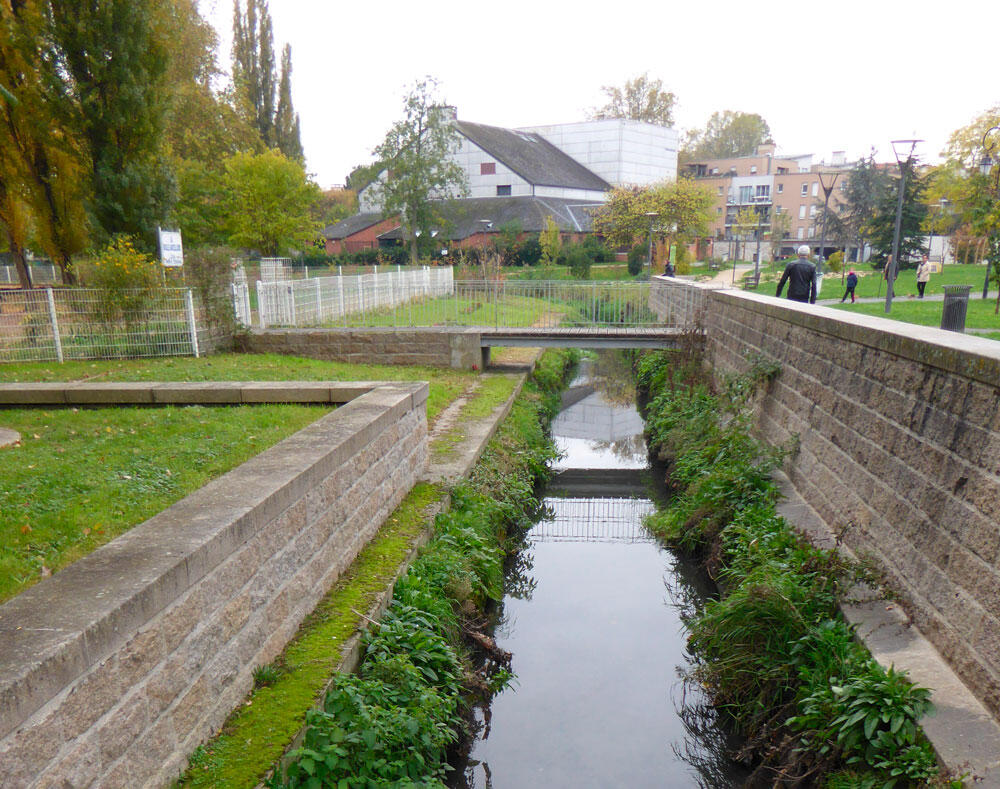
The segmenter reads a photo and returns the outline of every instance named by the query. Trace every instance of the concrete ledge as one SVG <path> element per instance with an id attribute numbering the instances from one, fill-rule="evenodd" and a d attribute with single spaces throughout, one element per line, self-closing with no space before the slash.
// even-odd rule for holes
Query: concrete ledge
<path id="1" fill-rule="evenodd" d="M 87 556 L 0 606 L 0 758 L 7 786 L 33 783 L 143 785 L 183 763 L 189 750 L 226 718 L 234 703 L 248 691 L 253 667 L 274 658 L 315 604 L 419 477 L 426 458 L 425 382 L 341 389 L 351 401 Z M 215 403 L 243 394 L 242 383 L 217 388 Z M 208 384 L 168 389 L 179 398 L 206 393 Z M 331 382 L 302 389 L 297 396 L 331 395 Z M 289 396 L 289 387 L 274 387 L 276 395 Z M 84 780 L 73 771 L 84 768 L 91 771 Z M 81 761 L 80 751 L 93 753 Z"/>
<path id="2" fill-rule="evenodd" d="M 406 382 L 384 382 L 370 381 L 348 382 L 325 381 L 207 382 L 66 382 L 17 384 L 0 384 L 0 408 L 59 405 L 141 405 L 192 404 L 219 405 L 248 403 L 318 403 L 341 404 L 347 403 L 380 387 L 406 387 L 412 396 L 425 403 L 428 389 L 426 384 L 415 386 Z"/>

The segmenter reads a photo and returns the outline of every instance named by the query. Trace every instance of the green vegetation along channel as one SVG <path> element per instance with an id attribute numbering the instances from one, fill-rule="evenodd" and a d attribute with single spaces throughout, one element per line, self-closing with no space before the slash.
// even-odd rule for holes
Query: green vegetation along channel
<path id="1" fill-rule="evenodd" d="M 649 527 L 678 549 L 701 560 L 718 585 L 721 596 L 688 615 L 689 644 L 697 658 L 688 676 L 711 694 L 714 705 L 747 740 L 736 756 L 752 767 L 751 786 L 890 787 L 962 784 L 940 775 L 935 756 L 918 723 L 930 711 L 929 690 L 914 686 L 903 673 L 874 661 L 839 614 L 838 601 L 865 575 L 835 551 L 813 548 L 774 509 L 779 495 L 771 475 L 787 454 L 752 437 L 751 405 L 755 394 L 778 369 L 759 361 L 746 374 L 714 384 L 697 358 L 681 361 L 665 353 L 646 356 L 639 365 L 639 381 L 649 396 L 646 431 L 651 451 L 666 466 L 667 478 L 676 495 L 670 504 L 648 519 Z"/>

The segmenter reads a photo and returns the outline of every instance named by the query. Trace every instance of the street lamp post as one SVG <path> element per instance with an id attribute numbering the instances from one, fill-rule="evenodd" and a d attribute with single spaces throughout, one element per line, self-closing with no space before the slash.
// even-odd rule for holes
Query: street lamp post
<path id="1" fill-rule="evenodd" d="M 756 281 L 759 281 L 760 271 L 761 238 L 762 232 L 762 224 L 764 213 L 758 204 L 757 209 L 758 220 L 755 268 L 754 277 Z M 758 203 L 768 202 L 769 197 L 760 196 L 756 199 Z"/>
<path id="2" fill-rule="evenodd" d="M 904 200 L 906 177 L 906 171 L 912 160 L 916 145 L 923 140 L 896 140 L 891 143 L 900 173 L 899 193 L 895 221 L 891 255 L 891 263 L 886 271 L 887 290 L 884 310 L 886 314 L 890 313 L 894 292 L 894 279 L 899 266 L 899 247 L 901 228 L 902 211 Z"/>
<path id="3" fill-rule="evenodd" d="M 827 222 L 828 207 L 830 197 L 840 173 L 836 172 L 832 174 L 832 180 L 828 187 L 824 180 L 824 174 L 821 170 L 818 174 L 821 187 L 824 193 L 824 200 L 823 219 L 821 231 L 821 239 L 819 253 L 817 263 L 817 276 L 821 276 L 823 263 L 825 259 L 825 245 Z M 842 268 L 842 283 L 843 281 L 843 266 Z"/>
<path id="4" fill-rule="evenodd" d="M 984 133 L 982 142 L 983 156 L 979 164 L 979 168 L 982 175 L 989 179 L 992 170 L 997 163 L 991 156 L 997 145 L 997 140 L 995 139 L 988 143 L 988 139 L 992 133 L 1000 132 L 1000 126 L 993 126 Z M 987 189 L 994 200 L 1000 198 L 1000 167 L 998 167 L 991 186 L 987 180 Z M 990 268 L 996 261 L 987 260 L 985 278 L 982 297 L 985 300 L 988 296 L 990 277 Z"/>

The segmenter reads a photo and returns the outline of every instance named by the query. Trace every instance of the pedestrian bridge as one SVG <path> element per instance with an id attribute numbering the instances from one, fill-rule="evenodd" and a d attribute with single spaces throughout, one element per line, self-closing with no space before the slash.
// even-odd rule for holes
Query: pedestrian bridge
<path id="1" fill-rule="evenodd" d="M 236 311 L 261 329 L 304 328 L 349 331 L 355 336 L 364 331 L 430 332 L 474 334 L 485 366 L 493 347 L 661 348 L 675 346 L 686 331 L 682 326 L 664 324 L 649 307 L 650 282 L 626 282 L 501 280 L 463 281 L 400 276 L 393 279 L 384 274 L 369 280 L 364 277 L 331 277 L 257 284 L 256 317 L 248 300 Z"/>

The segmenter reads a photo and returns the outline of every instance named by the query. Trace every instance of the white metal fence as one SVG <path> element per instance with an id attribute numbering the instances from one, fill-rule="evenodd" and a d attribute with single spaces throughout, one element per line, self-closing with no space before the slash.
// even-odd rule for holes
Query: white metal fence
<path id="1" fill-rule="evenodd" d="M 51 284 L 61 284 L 62 280 L 60 268 L 50 263 L 31 263 L 29 267 L 29 274 L 34 285 Z M 0 285 L 20 285 L 16 268 L 12 265 L 0 265 Z"/>
<path id="2" fill-rule="evenodd" d="M 455 286 L 451 267 L 407 268 L 362 275 L 334 276 L 276 282 L 257 281 L 256 286 L 258 325 L 262 328 L 277 326 L 365 325 L 364 321 L 393 312 L 393 308 L 418 299 L 436 298 L 452 294 Z M 250 310 L 249 292 L 234 284 L 234 300 L 236 316 L 247 327 Z M 389 322 L 376 325 L 400 325 Z"/>
<path id="3" fill-rule="evenodd" d="M 258 326 L 425 327 L 439 326 L 552 328 L 570 326 L 635 327 L 664 325 L 649 306 L 649 282 L 579 282 L 518 280 L 496 281 L 452 281 L 450 268 L 431 268 L 386 274 L 320 278 L 272 283 L 256 283 Z M 234 285 L 235 312 L 247 326 L 246 315 L 249 311 L 249 293 Z"/>
<path id="4" fill-rule="evenodd" d="M 63 289 L 46 288 L 29 290 L 0 290 L 0 362 L 69 360 L 190 355 L 198 356 L 209 331 L 190 289 L 166 289 L 141 300 L 129 301 L 126 293 L 123 298 L 114 299 L 104 291 L 83 288 Z"/>

